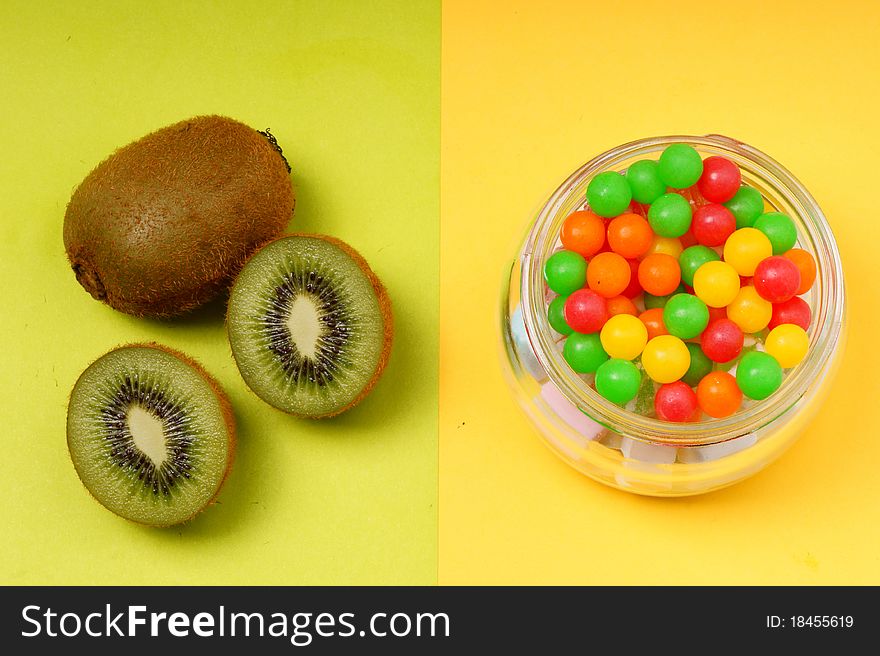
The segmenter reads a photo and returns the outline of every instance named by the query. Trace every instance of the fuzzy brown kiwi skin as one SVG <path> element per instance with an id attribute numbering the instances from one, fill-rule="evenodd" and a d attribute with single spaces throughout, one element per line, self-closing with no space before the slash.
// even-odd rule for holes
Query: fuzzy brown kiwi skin
<path id="1" fill-rule="evenodd" d="M 368 396 L 380 378 L 390 358 L 392 347 L 394 332 L 392 305 L 386 289 L 361 254 L 345 242 L 337 238 L 322 234 L 306 233 L 290 233 L 275 238 L 266 243 L 263 248 L 274 242 L 290 237 L 307 237 L 319 239 L 332 244 L 344 251 L 358 266 L 369 280 L 376 294 L 383 319 L 383 346 L 376 369 L 373 375 L 355 399 L 345 406 L 332 412 L 318 415 L 306 415 L 282 409 L 286 413 L 296 417 L 312 419 L 322 419 L 336 416 L 356 406 Z M 226 325 L 229 326 L 228 307 Z M 229 336 L 227 327 L 227 338 Z"/>
<path id="2" fill-rule="evenodd" d="M 227 461 L 224 475 L 211 499 L 203 506 L 184 519 L 170 524 L 139 522 L 135 520 L 117 515 L 134 524 L 159 528 L 165 528 L 189 522 L 206 509 L 215 503 L 232 469 L 234 461 L 237 442 L 235 417 L 231 404 L 225 392 L 213 376 L 204 369 L 201 364 L 187 355 L 179 351 L 155 342 L 125 344 L 112 349 L 107 353 L 128 348 L 150 348 L 165 352 L 188 364 L 208 383 L 219 402 L 223 419 L 227 429 Z M 101 507 L 106 509 L 84 484 L 80 481 L 83 486 L 89 494 Z M 77 384 L 82 376 L 91 367 L 91 363 L 77 379 Z M 73 464 L 70 454 L 69 432 L 68 428 L 68 454 Z M 71 401 L 68 397 L 68 407 Z"/>
<path id="3" fill-rule="evenodd" d="M 251 253 L 285 229 L 293 213 L 295 197 L 286 160 L 269 136 L 232 119 L 219 116 L 199 116 L 162 128 L 116 151 L 89 173 L 73 193 L 64 217 L 64 242 L 70 264 L 79 282 L 93 297 L 122 312 L 143 317 L 170 317 L 195 309 L 226 289 Z"/>

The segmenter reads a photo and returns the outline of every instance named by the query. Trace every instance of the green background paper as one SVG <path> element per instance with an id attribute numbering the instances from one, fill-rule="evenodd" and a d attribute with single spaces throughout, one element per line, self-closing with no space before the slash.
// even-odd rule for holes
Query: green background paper
<path id="1" fill-rule="evenodd" d="M 306 584 L 431 583 L 436 582 L 438 239 L 439 193 L 439 5 L 434 2 L 297 2 L 267 3 L 50 3 L 6 2 L 0 34 L 0 226 L 4 360 L 0 386 L 4 449 L 0 464 L 2 584 Z M 62 241 L 62 220 L 69 195 L 85 175 L 114 149 L 169 123 L 204 113 L 222 113 L 275 134 L 292 166 L 298 206 L 290 229 L 336 235 L 358 249 L 384 281 L 394 304 L 397 333 L 390 365 L 375 391 L 362 405 L 335 420 L 297 420 L 267 406 L 246 389 L 232 360 L 223 325 L 225 298 L 180 320 L 162 322 L 130 318 L 96 302 L 78 286 L 67 264 Z M 161 531 L 131 524 L 102 509 L 80 485 L 66 451 L 65 434 L 66 399 L 79 373 L 93 360 L 117 344 L 153 339 L 191 354 L 216 376 L 231 397 L 239 425 L 239 456 L 217 504 L 188 525 Z"/>

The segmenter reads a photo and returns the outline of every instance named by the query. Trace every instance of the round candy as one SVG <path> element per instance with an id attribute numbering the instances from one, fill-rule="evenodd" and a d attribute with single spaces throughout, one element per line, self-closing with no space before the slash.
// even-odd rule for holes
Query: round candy
<path id="1" fill-rule="evenodd" d="M 563 357 L 575 372 L 583 374 L 594 373 L 602 363 L 608 360 L 608 355 L 603 348 L 598 333 L 586 334 L 574 332 L 566 339 L 563 348 Z"/>
<path id="2" fill-rule="evenodd" d="M 738 325 L 729 319 L 724 318 L 710 323 L 702 334 L 700 342 L 702 350 L 709 359 L 715 362 L 722 363 L 729 362 L 739 356 L 742 350 L 744 342 L 744 334 Z"/>
<path id="3" fill-rule="evenodd" d="M 736 374 L 736 380 L 737 384 L 745 396 L 755 400 L 762 400 L 768 397 L 780 387 L 783 377 L 782 369 L 778 361 L 772 356 L 767 353 L 753 351 L 744 355 L 738 363 Z"/>
<path id="4" fill-rule="evenodd" d="M 688 421 L 693 415 L 698 405 L 696 394 L 688 385 L 680 381 L 662 385 L 657 391 L 655 398 L 655 410 L 658 418 L 668 421 L 679 422 Z"/>
<path id="5" fill-rule="evenodd" d="M 619 359 L 610 359 L 597 368 L 595 380 L 596 388 L 600 395 L 613 403 L 624 405 L 633 399 L 637 395 L 641 380 L 641 376 L 637 367 L 631 361 Z"/>
<path id="6" fill-rule="evenodd" d="M 662 237 L 656 234 L 651 245 L 646 255 L 661 253 L 669 255 L 677 259 L 683 250 L 683 247 L 680 240 L 677 238 Z"/>
<path id="7" fill-rule="evenodd" d="M 706 246 L 700 245 L 694 245 L 685 249 L 679 257 L 679 263 L 681 271 L 681 278 L 684 283 L 690 286 L 694 285 L 694 275 L 699 268 L 704 264 L 708 262 L 721 260 L 719 256 L 713 249 Z"/>
<path id="8" fill-rule="evenodd" d="M 642 204 L 651 204 L 660 196 L 666 192 L 666 186 L 659 176 L 657 162 L 650 160 L 641 160 L 631 165 L 628 169 L 625 176 L 630 186 L 633 199 Z"/>
<path id="9" fill-rule="evenodd" d="M 797 232 L 792 219 L 784 214 L 777 212 L 770 212 L 762 215 L 755 221 L 754 228 L 765 234 L 769 240 L 772 246 L 772 251 L 774 255 L 780 255 L 791 249 L 795 244 L 797 240 Z"/>
<path id="10" fill-rule="evenodd" d="M 742 393 L 737 384 L 737 380 L 727 372 L 719 371 L 712 371 L 702 378 L 696 390 L 699 407 L 708 415 L 715 418 L 722 418 L 731 415 L 740 407 L 742 400 Z"/>
<path id="11" fill-rule="evenodd" d="M 555 253 L 548 258 L 544 268 L 544 276 L 549 288 L 556 293 L 565 296 L 584 286 L 586 281 L 587 263 L 581 255 L 571 251 L 563 250 Z"/>
<path id="12" fill-rule="evenodd" d="M 627 298 L 632 299 L 642 293 L 642 289 L 638 279 L 638 271 L 639 261 L 634 259 L 627 261 L 630 267 L 630 282 L 626 289 L 621 294 Z"/>
<path id="13" fill-rule="evenodd" d="M 622 256 L 612 252 L 603 252 L 596 255 L 590 260 L 587 272 L 587 281 L 589 288 L 606 298 L 610 298 L 620 295 L 629 285 L 631 273 L 630 265 Z"/>
<path id="14" fill-rule="evenodd" d="M 740 276 L 752 276 L 759 262 L 773 254 L 773 248 L 770 241 L 764 233 L 754 228 L 747 228 L 737 229 L 728 239 L 724 245 L 723 252 L 723 259 L 734 267 Z"/>
<path id="15" fill-rule="evenodd" d="M 772 330 L 780 325 L 787 324 L 793 324 L 799 326 L 806 331 L 809 327 L 811 320 L 811 310 L 808 304 L 802 299 L 798 297 L 794 297 L 789 300 L 784 302 L 772 305 L 771 317 L 767 327 Z"/>
<path id="16" fill-rule="evenodd" d="M 730 264 L 720 261 L 710 261 L 699 267 L 694 275 L 693 284 L 695 294 L 709 306 L 715 308 L 722 308 L 728 305 L 738 295 L 740 288 L 740 278 L 736 271 Z"/>
<path id="17" fill-rule="evenodd" d="M 697 242 L 703 245 L 712 247 L 721 246 L 736 229 L 736 219 L 730 210 L 720 204 L 712 203 L 697 208 L 694 212 L 691 226 L 693 234 Z"/>
<path id="18" fill-rule="evenodd" d="M 602 217 L 613 217 L 625 212 L 628 208 L 632 199 L 632 194 L 627 180 L 619 173 L 612 171 L 608 171 L 596 175 L 590 182 L 587 188 L 586 196 L 591 210 Z"/>
<path id="19" fill-rule="evenodd" d="M 723 203 L 731 200 L 739 189 L 741 184 L 741 174 L 738 166 L 728 159 L 718 156 L 712 156 L 703 161 L 703 172 L 697 183 L 697 188 L 705 199 L 713 203 Z"/>
<path id="20" fill-rule="evenodd" d="M 772 329 L 765 340 L 765 346 L 766 352 L 775 358 L 782 368 L 792 368 L 801 362 L 807 354 L 809 347 L 809 339 L 805 330 L 799 326 L 792 324 L 782 324 Z"/>
<path id="21" fill-rule="evenodd" d="M 713 363 L 706 355 L 698 344 L 689 342 L 685 344 L 690 354 L 690 365 L 681 380 L 689 386 L 694 387 L 713 369 Z"/>
<path id="22" fill-rule="evenodd" d="M 641 216 L 631 213 L 627 213 L 614 218 L 609 224 L 607 230 L 607 240 L 612 250 L 623 257 L 628 259 L 637 258 L 646 253 L 653 243 L 654 234 L 648 222 Z"/>
<path id="23" fill-rule="evenodd" d="M 801 283 L 795 294 L 799 296 L 805 293 L 811 289 L 816 277 L 817 270 L 815 260 L 811 254 L 803 249 L 793 248 L 782 255 L 792 261 L 798 268 L 801 278 Z"/>
<path id="24" fill-rule="evenodd" d="M 568 335 L 573 332 L 572 328 L 566 323 L 564 315 L 564 307 L 567 297 L 563 296 L 558 296 L 550 302 L 548 309 L 548 321 L 553 329 L 557 332 L 563 335 Z"/>
<path id="25" fill-rule="evenodd" d="M 643 301 L 646 309 L 664 308 L 669 300 L 673 296 L 680 293 L 684 293 L 685 289 L 684 285 L 680 284 L 671 293 L 664 295 L 655 295 L 645 292 L 643 296 Z"/>
<path id="26" fill-rule="evenodd" d="M 648 340 L 648 333 L 644 323 L 634 316 L 627 314 L 621 314 L 612 317 L 606 322 L 601 331 L 600 335 L 602 346 L 610 357 L 628 360 L 633 360 L 641 354 Z"/>
<path id="27" fill-rule="evenodd" d="M 638 310 L 632 301 L 624 295 L 621 295 L 607 300 L 607 310 L 609 317 L 611 317 L 622 314 L 626 314 L 636 317 L 638 316 Z"/>
<path id="28" fill-rule="evenodd" d="M 657 235 L 670 238 L 679 237 L 686 233 L 691 225 L 692 211 L 690 204 L 678 193 L 666 193 L 653 202 L 648 211 L 648 221 L 650 226 Z"/>
<path id="29" fill-rule="evenodd" d="M 678 261 L 670 255 L 662 253 L 654 253 L 644 258 L 639 265 L 638 274 L 639 283 L 646 292 L 659 296 L 671 293 L 680 284 L 680 269 Z"/>
<path id="30" fill-rule="evenodd" d="M 668 335 L 663 319 L 663 312 L 662 308 L 649 309 L 642 313 L 638 317 L 646 327 L 649 340 L 662 335 Z"/>
<path id="31" fill-rule="evenodd" d="M 709 313 L 705 303 L 696 296 L 685 293 L 673 295 L 664 307 L 663 319 L 669 334 L 684 340 L 696 337 L 706 329 L 709 321 Z"/>
<path id="32" fill-rule="evenodd" d="M 585 258 L 590 258 L 602 249 L 605 242 L 605 221 L 591 211 L 581 210 L 572 213 L 564 220 L 561 232 L 561 240 L 563 247 L 567 250 L 578 253 Z"/>
<path id="33" fill-rule="evenodd" d="M 690 363 L 690 354 L 684 342 L 677 337 L 670 335 L 661 335 L 648 341 L 642 353 L 642 364 L 646 372 L 651 379 L 661 384 L 673 382 L 680 379 L 688 370 Z"/>
<path id="34" fill-rule="evenodd" d="M 756 220 L 764 211 L 764 200 L 760 193 L 756 189 L 746 186 L 742 186 L 736 193 L 733 198 L 723 204 L 731 211 L 735 218 L 737 229 L 753 226 Z"/>
<path id="35" fill-rule="evenodd" d="M 608 319 L 606 300 L 594 291 L 587 289 L 579 289 L 568 296 L 564 306 L 564 317 L 566 322 L 574 331 L 586 334 L 598 332 Z"/>
<path id="36" fill-rule="evenodd" d="M 658 163 L 658 172 L 661 180 L 670 187 L 677 189 L 684 189 L 696 184 L 703 172 L 703 162 L 699 154 L 692 146 L 682 143 L 676 143 L 667 147 L 660 156 Z"/>
<path id="37" fill-rule="evenodd" d="M 744 333 L 756 333 L 767 327 L 772 315 L 772 304 L 761 297 L 752 286 L 746 286 L 741 288 L 736 297 L 727 307 L 727 317 L 739 326 Z"/>
<path id="38" fill-rule="evenodd" d="M 795 296 L 801 283 L 799 270 L 795 263 L 783 256 L 772 256 L 760 262 L 757 267 L 753 279 L 753 285 L 760 296 L 772 303 L 778 303 L 786 301 Z"/>

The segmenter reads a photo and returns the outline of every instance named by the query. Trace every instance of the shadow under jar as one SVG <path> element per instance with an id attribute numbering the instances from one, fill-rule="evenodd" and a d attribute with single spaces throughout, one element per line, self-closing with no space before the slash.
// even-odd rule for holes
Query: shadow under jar
<path id="1" fill-rule="evenodd" d="M 513 263 L 502 300 L 503 366 L 512 390 L 531 421 L 553 451 L 567 463 L 593 479 L 625 491 L 654 496 L 684 496 L 708 492 L 736 483 L 761 470 L 785 451 L 805 429 L 826 397 L 842 356 L 845 334 L 845 290 L 840 256 L 826 218 L 812 196 L 790 172 L 762 152 L 727 137 L 713 135 L 701 137 L 679 136 L 649 138 L 622 145 L 594 158 L 572 174 L 551 196 L 533 221 Z M 671 423 L 630 412 L 604 399 L 565 362 L 557 342 L 561 337 L 548 324 L 543 265 L 559 245 L 559 232 L 567 215 L 585 206 L 586 187 L 595 175 L 610 170 L 622 172 L 639 159 L 656 159 L 668 145 L 680 142 L 692 145 L 704 159 L 713 155 L 725 156 L 740 167 L 744 184 L 758 189 L 770 211 L 784 212 L 794 220 L 798 235 L 797 246 L 811 253 L 817 262 L 817 280 L 804 298 L 811 307 L 810 349 L 804 361 L 787 373 L 781 387 L 765 400 L 752 403 L 728 417 L 692 423 Z"/>

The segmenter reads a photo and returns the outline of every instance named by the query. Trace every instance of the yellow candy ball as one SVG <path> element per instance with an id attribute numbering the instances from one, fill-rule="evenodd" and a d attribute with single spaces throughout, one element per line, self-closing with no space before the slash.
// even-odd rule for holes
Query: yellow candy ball
<path id="1" fill-rule="evenodd" d="M 600 340 L 603 347 L 610 357 L 628 360 L 633 360 L 641 354 L 647 342 L 648 333 L 645 325 L 638 317 L 627 314 L 620 314 L 612 317 L 605 323 L 600 333 Z"/>
<path id="2" fill-rule="evenodd" d="M 671 238 L 655 235 L 652 244 L 643 257 L 655 253 L 662 253 L 667 254 L 673 257 L 677 260 L 683 251 L 683 246 L 678 238 Z"/>
<path id="3" fill-rule="evenodd" d="M 711 261 L 705 263 L 698 268 L 693 279 L 694 294 L 708 306 L 716 308 L 721 308 L 726 306 L 734 300 L 740 289 L 740 281 L 739 274 L 729 263 L 721 261 Z"/>
<path id="4" fill-rule="evenodd" d="M 682 340 L 671 335 L 661 335 L 650 340 L 645 347 L 642 354 L 642 364 L 649 377 L 656 382 L 663 384 L 674 382 L 680 379 L 687 371 L 690 365 L 690 353 Z"/>
<path id="5" fill-rule="evenodd" d="M 760 296 L 753 286 L 746 286 L 741 288 L 734 299 L 727 307 L 727 317 L 739 326 L 744 333 L 755 333 L 764 329 L 769 323 L 772 313 L 772 304 Z"/>
<path id="6" fill-rule="evenodd" d="M 773 247 L 767 236 L 759 230 L 750 227 L 746 227 L 735 231 L 725 242 L 723 250 L 723 259 L 734 267 L 740 276 L 753 276 L 757 265 L 764 259 L 773 255 Z"/>
<path id="7" fill-rule="evenodd" d="M 790 368 L 795 366 L 803 360 L 809 349 L 809 339 L 806 332 L 800 326 L 793 324 L 780 324 L 771 330 L 765 341 L 766 352 L 777 360 L 782 368 Z"/>

